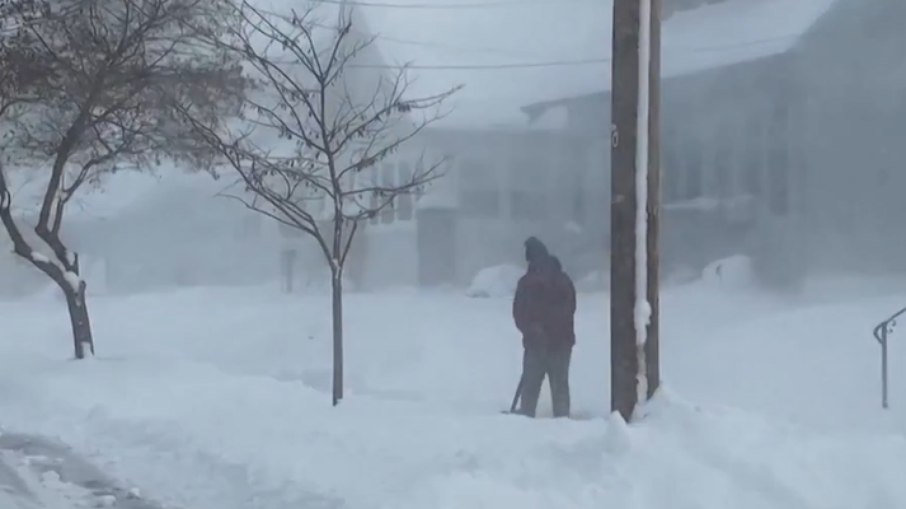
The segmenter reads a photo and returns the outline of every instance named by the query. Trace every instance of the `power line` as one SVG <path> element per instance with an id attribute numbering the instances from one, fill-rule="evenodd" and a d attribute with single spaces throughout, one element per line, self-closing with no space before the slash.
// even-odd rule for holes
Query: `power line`
<path id="1" fill-rule="evenodd" d="M 490 47 L 453 45 L 446 43 L 400 38 L 377 33 L 368 32 L 356 29 L 353 22 L 349 26 L 350 31 L 364 37 L 396 44 L 419 47 L 434 48 L 460 52 L 479 53 L 495 53 L 514 56 L 533 56 L 528 52 L 507 49 Z M 318 28 L 336 31 L 340 28 L 340 24 L 330 24 L 312 20 L 308 20 L 306 23 Z M 258 9 L 259 13 L 283 19 L 290 19 L 292 14 L 282 13 L 270 10 Z"/>
<path id="2" fill-rule="evenodd" d="M 482 53 L 487 54 L 494 53 L 502 55 L 521 57 L 533 57 L 532 52 L 519 51 L 511 49 L 477 46 L 463 46 L 437 42 L 401 38 L 385 35 L 381 33 L 374 33 L 358 30 L 350 24 L 350 31 L 364 37 L 395 44 L 418 47 L 439 49 L 463 53 Z M 340 26 L 316 21 L 308 21 L 310 25 L 318 28 L 336 31 Z M 290 15 L 269 10 L 259 9 L 259 13 L 278 18 L 289 19 Z M 411 65 L 406 67 L 413 68 Z"/>
<path id="3" fill-rule="evenodd" d="M 441 65 L 397 65 L 361 64 L 354 67 L 364 67 L 398 69 L 451 70 L 510 69 L 577 66 L 611 62 L 610 58 L 597 59 L 561 60 L 522 63 Z M 501 48 L 453 45 L 445 43 L 399 38 L 378 33 L 371 33 L 357 30 L 353 27 L 350 31 L 382 41 L 409 46 L 444 49 L 460 52 L 481 53 L 497 53 L 502 55 L 523 56 L 531 56 L 531 53 Z M 359 2 L 355 0 L 309 0 L 317 3 L 399 8 L 478 8 L 484 6 L 494 6 L 540 4 L 552 3 L 552 0 L 504 0 L 474 3 L 452 4 L 416 4 Z M 797 38 L 799 34 L 793 34 L 723 45 L 704 47 L 678 47 L 689 53 L 725 51 L 762 44 Z M 339 26 L 313 21 L 309 21 L 313 26 L 325 29 L 336 30 Z M 267 10 L 259 10 L 263 14 L 279 17 L 286 17 L 289 15 Z M 597 0 L 558 0 L 564 3 L 580 3 Z"/>
<path id="4" fill-rule="evenodd" d="M 349 64 L 350 67 L 367 68 L 378 68 L 402 70 L 407 69 L 420 70 L 493 70 L 583 66 L 588 65 L 603 64 L 612 62 L 612 58 L 590 58 L 586 59 L 562 60 L 541 61 L 516 63 L 478 64 L 428 65 L 416 65 Z M 726 51 L 768 43 L 784 41 L 794 39 L 797 35 L 787 35 L 775 37 L 716 46 L 706 46 L 694 48 L 684 48 L 682 53 L 702 53 L 720 51 Z"/>
<path id="5" fill-rule="evenodd" d="M 478 46 L 463 46 L 437 42 L 393 37 L 379 33 L 372 33 L 358 30 L 353 27 L 349 31 L 365 37 L 373 38 L 377 40 L 396 44 L 419 47 L 440 49 L 464 53 L 494 53 L 505 55 L 527 57 L 536 56 L 529 52 L 501 48 Z M 337 26 L 323 23 L 311 22 L 312 25 L 316 27 L 331 30 L 336 30 Z"/>
<path id="6" fill-rule="evenodd" d="M 378 40 L 396 44 L 429 48 L 434 48 L 464 53 L 495 53 L 503 55 L 517 56 L 532 56 L 529 52 L 501 48 L 477 46 L 467 46 L 453 45 L 437 42 L 398 38 L 377 33 L 373 36 Z"/>
<path id="7" fill-rule="evenodd" d="M 752 40 L 716 46 L 700 47 L 691 47 L 677 46 L 677 47 L 689 52 L 706 52 L 730 50 L 755 46 L 767 43 L 776 42 L 787 41 L 799 38 L 800 34 L 791 34 L 787 35 Z"/>
<path id="8" fill-rule="evenodd" d="M 416 70 L 488 70 L 515 69 L 541 68 L 550 67 L 564 67 L 600 64 L 612 62 L 610 58 L 595 58 L 593 59 L 559 60 L 517 63 L 482 64 L 442 65 L 394 65 L 372 64 L 349 64 L 349 67 L 360 68 L 392 69 L 401 70 L 409 69 Z"/>
<path id="9" fill-rule="evenodd" d="M 361 7 L 389 8 L 410 9 L 441 10 L 474 9 L 505 7 L 517 7 L 535 5 L 542 5 L 557 6 L 569 3 L 598 3 L 593 0 L 490 0 L 479 2 L 447 3 L 392 3 L 352 0 L 311 0 L 317 3 L 354 6 Z"/>
<path id="10" fill-rule="evenodd" d="M 613 58 L 586 58 L 584 59 L 564 59 L 541 61 L 483 64 L 405 64 L 401 65 L 379 64 L 362 64 L 350 63 L 346 65 L 351 68 L 360 68 L 402 70 L 503 70 L 582 66 L 611 63 Z M 721 45 L 694 47 L 676 47 L 684 53 L 702 53 L 718 51 L 731 51 L 735 49 L 797 38 L 800 34 L 790 34 L 786 35 Z M 370 36 L 377 40 L 424 47 L 434 47 L 452 49 L 457 49 L 446 44 L 395 38 L 378 34 L 368 34 L 357 30 L 357 33 Z M 489 48 L 483 49 L 476 48 L 470 51 L 489 53 L 508 53 L 508 51 Z M 356 4 L 350 0 L 312 0 L 323 3 Z M 316 22 L 312 22 L 313 26 L 333 30 L 338 27 Z M 280 17 L 284 15 L 272 11 L 260 10 L 262 14 Z M 287 65 L 293 65 L 297 63 L 290 60 L 276 63 Z M 510 3 L 525 3 L 533 0 L 519 0 Z M 454 4 L 458 5 L 489 5 L 487 4 Z M 582 0 L 561 0 L 565 1 L 584 1 Z M 395 4 L 396 7 L 404 4 Z"/>

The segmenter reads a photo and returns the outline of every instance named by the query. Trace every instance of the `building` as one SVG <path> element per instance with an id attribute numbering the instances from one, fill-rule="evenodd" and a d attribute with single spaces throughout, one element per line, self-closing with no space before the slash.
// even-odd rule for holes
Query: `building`
<path id="1" fill-rule="evenodd" d="M 464 284 L 483 266 L 520 262 L 522 238 L 537 233 L 553 244 L 575 276 L 607 268 L 605 250 L 609 236 L 609 163 L 610 1 L 544 12 L 545 6 L 519 16 L 519 24 L 505 21 L 513 12 L 487 13 L 472 27 L 476 15 L 444 13 L 435 25 L 422 13 L 420 22 L 375 8 L 363 13 L 372 30 L 384 23 L 397 40 L 433 40 L 451 33 L 447 45 L 467 31 L 475 45 L 527 41 L 527 48 L 508 47 L 509 58 L 485 51 L 469 70 L 453 64 L 458 58 L 419 46 L 408 62 L 432 64 L 411 69 L 423 86 L 441 87 L 462 79 L 471 95 L 457 98 L 455 122 L 438 125 L 418 140 L 413 149 L 448 157 L 449 167 L 442 208 L 430 201 L 416 203 L 414 215 L 404 211 L 398 225 L 388 217 L 369 228 L 366 276 L 371 284 Z M 852 16 L 857 0 L 730 0 L 702 3 L 663 22 L 663 258 L 666 269 L 700 270 L 707 262 L 739 252 L 753 254 L 786 277 L 812 254 L 824 253 L 832 237 L 814 222 L 834 193 L 859 176 L 828 151 L 815 112 L 834 110 L 814 100 L 813 90 L 830 89 L 823 75 L 840 69 L 825 62 L 846 46 L 854 59 L 864 47 L 866 15 Z M 525 68 L 488 70 L 491 61 L 514 61 L 519 50 L 536 55 L 558 55 L 562 60 Z M 815 185 L 821 158 L 833 161 L 842 180 Z M 895 2 L 872 0 L 873 7 L 899 19 Z M 378 29 L 378 42 L 384 55 L 392 54 Z M 414 164 L 414 152 L 407 160 L 388 161 L 388 165 Z M 499 28 L 514 27 L 510 42 Z M 851 259 L 845 250 L 836 256 L 838 262 Z M 839 95 L 835 105 L 845 104 L 846 95 Z M 895 33 L 886 46 L 897 47 Z M 900 72 L 888 65 L 883 73 Z M 517 108 L 525 117 L 513 118 Z M 576 57 L 563 63 L 563 55 Z"/>
<path id="2" fill-rule="evenodd" d="M 664 261 L 667 269 L 699 269 L 708 262 L 733 253 L 753 253 L 770 265 L 812 270 L 906 270 L 906 173 L 897 166 L 906 159 L 906 64 L 899 55 L 906 36 L 899 28 L 906 20 L 906 3 L 899 0 L 703 0 L 663 22 L 662 133 Z M 393 286 L 465 286 L 480 269 L 499 264 L 522 264 L 522 239 L 537 234 L 553 247 L 575 277 L 606 269 L 609 236 L 609 91 L 611 2 L 569 2 L 569 9 L 552 1 L 458 9 L 389 8 L 356 3 L 352 30 L 358 37 L 376 37 L 349 68 L 357 96 L 367 97 L 369 85 L 408 64 L 410 96 L 430 96 L 464 84 L 445 106 L 448 114 L 382 162 L 375 175 L 386 184 L 402 180 L 420 165 L 443 163 L 444 177 L 371 220 L 360 233 L 347 274 L 356 288 L 373 289 Z M 241 205 L 221 201 L 206 214 L 194 213 L 200 194 L 214 191 L 159 193 L 165 211 L 181 220 L 166 233 L 142 232 L 140 240 L 172 251 L 159 259 L 173 261 L 159 279 L 207 285 L 211 281 L 276 277 L 282 254 L 295 249 L 302 267 L 303 284 L 325 270 L 323 254 L 305 238 L 258 226 L 261 237 L 247 241 Z M 214 250 L 176 252 L 193 227 L 212 240 Z M 145 223 L 123 217 L 116 220 L 129 230 L 129 224 L 151 223 L 162 203 L 145 203 Z M 105 247 L 104 252 L 119 248 L 118 260 L 142 245 L 139 241 Z M 224 274 L 243 259 L 256 259 L 246 274 Z M 186 260 L 223 262 L 194 270 Z"/>
<path id="3" fill-rule="evenodd" d="M 555 239 L 577 237 L 572 219 L 575 206 L 571 201 L 578 183 L 564 178 L 577 172 L 551 172 L 567 149 L 561 131 L 564 119 L 554 114 L 531 124 L 519 108 L 557 85 L 558 77 L 548 70 L 525 67 L 502 73 L 496 68 L 502 60 L 550 59 L 584 50 L 581 41 L 553 36 L 532 39 L 533 30 L 559 19 L 555 31 L 567 31 L 573 18 L 556 16 L 560 9 L 554 4 L 533 4 L 515 9 L 517 13 L 530 15 L 524 24 L 515 24 L 508 38 L 500 41 L 500 26 L 514 10 L 392 9 L 355 4 L 352 33 L 359 39 L 376 38 L 349 66 L 358 74 L 353 80 L 358 96 L 367 99 L 370 85 L 381 79 L 395 76 L 405 64 L 413 65 L 408 71 L 408 97 L 428 97 L 465 85 L 442 106 L 439 118 L 379 165 L 377 176 L 382 183 L 392 185 L 421 166 L 441 164 L 444 175 L 422 193 L 402 199 L 366 224 L 354 253 L 358 257 L 350 276 L 359 287 L 466 285 L 480 268 L 507 263 L 521 263 L 523 239 L 536 233 L 560 245 Z M 585 15 L 606 20 L 608 7 L 594 3 L 578 2 Z M 309 246 L 302 257 L 306 266 L 324 263 L 316 246 Z M 575 69 L 592 78 L 601 70 L 584 64 Z M 472 69 L 462 69 L 455 62 L 467 62 Z M 598 28 L 588 25 L 584 31 L 588 35 Z"/>
<path id="4" fill-rule="evenodd" d="M 906 47 L 906 3 L 895 0 L 837 0 L 835 6 L 803 39 L 797 48 L 795 67 L 804 101 L 799 112 L 802 128 L 798 134 L 804 160 L 806 184 L 801 206 L 808 229 L 807 255 L 816 266 L 862 272 L 882 272 L 906 270 L 906 204 L 903 193 L 906 188 L 906 143 L 906 62 L 901 55 L 901 48 Z"/>
<path id="5" fill-rule="evenodd" d="M 905 62 L 895 55 L 906 43 L 906 34 L 898 28 L 906 21 L 906 4 L 893 0 L 800 0 L 788 3 L 765 0 L 756 2 L 731 1 L 677 14 L 664 24 L 662 106 L 663 233 L 667 262 L 697 266 L 731 252 L 753 253 L 766 264 L 797 270 L 869 272 L 906 269 L 906 243 L 894 240 L 906 236 L 906 203 L 902 198 L 906 174 L 900 167 L 906 159 L 904 114 Z M 592 92 L 578 83 L 573 94 L 527 105 L 523 111 L 536 116 L 559 108 L 567 113 L 567 130 L 576 136 L 603 130 L 609 117 L 610 96 L 606 86 Z M 605 207 L 594 211 L 595 217 L 606 217 L 606 201 L 590 200 Z M 590 135 L 586 145 L 607 150 Z"/>

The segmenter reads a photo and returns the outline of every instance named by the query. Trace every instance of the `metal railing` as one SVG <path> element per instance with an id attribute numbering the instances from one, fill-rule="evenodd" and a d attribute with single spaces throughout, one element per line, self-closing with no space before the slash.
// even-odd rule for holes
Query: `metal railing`
<path id="1" fill-rule="evenodd" d="M 876 326 L 873 331 L 874 336 L 881 346 L 882 408 L 886 409 L 890 407 L 888 397 L 889 393 L 888 386 L 888 337 L 893 333 L 897 323 L 897 319 L 906 313 L 906 308 L 903 308 Z"/>

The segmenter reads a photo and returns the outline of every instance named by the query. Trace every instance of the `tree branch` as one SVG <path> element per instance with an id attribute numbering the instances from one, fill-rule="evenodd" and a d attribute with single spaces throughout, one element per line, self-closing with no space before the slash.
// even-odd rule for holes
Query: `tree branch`
<path id="1" fill-rule="evenodd" d="M 314 36 L 309 12 L 287 16 L 263 11 L 245 0 L 237 6 L 242 21 L 230 30 L 227 39 L 210 34 L 211 44 L 229 49 L 243 56 L 257 86 L 252 96 L 245 97 L 240 121 L 250 129 L 237 136 L 230 127 L 234 119 L 201 119 L 187 108 L 180 111 L 239 177 L 254 198 L 238 197 L 247 206 L 279 222 L 308 234 L 317 242 L 328 261 L 342 271 L 362 222 L 391 205 L 397 197 L 418 192 L 425 185 L 442 176 L 439 163 L 414 171 L 401 183 L 380 182 L 379 163 L 395 153 L 441 116 L 429 114 L 459 89 L 421 98 L 410 98 L 405 68 L 390 78 L 375 74 L 374 86 L 365 97 L 355 97 L 343 74 L 358 53 L 374 40 L 348 40 L 352 22 L 343 16 L 324 45 L 318 44 L 325 38 Z M 322 211 L 330 214 L 332 238 L 328 240 L 321 228 Z M 362 77 L 354 90 L 362 90 Z M 413 116 L 422 117 L 413 124 Z"/>

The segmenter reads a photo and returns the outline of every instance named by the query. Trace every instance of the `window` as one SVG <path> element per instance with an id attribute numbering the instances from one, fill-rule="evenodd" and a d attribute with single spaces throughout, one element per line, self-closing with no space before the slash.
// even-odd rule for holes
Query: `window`
<path id="1" fill-rule="evenodd" d="M 702 158 L 698 146 L 691 146 L 687 153 L 685 177 L 686 177 L 685 194 L 684 198 L 688 200 L 698 198 L 702 196 Z"/>
<path id="2" fill-rule="evenodd" d="M 392 223 L 395 218 L 395 203 L 386 203 L 390 196 L 388 195 L 381 195 L 379 192 L 378 199 L 378 205 L 384 207 L 381 211 L 380 215 L 381 219 L 381 223 L 386 224 Z M 384 162 L 381 167 L 381 180 L 380 185 L 384 188 L 393 188 L 396 184 L 396 180 L 395 169 L 392 163 Z"/>
<path id="3" fill-rule="evenodd" d="M 780 147 L 776 147 L 771 151 L 769 163 L 769 205 L 771 212 L 777 215 L 786 215 L 789 209 L 789 195 L 788 168 L 789 164 L 787 151 Z"/>
<path id="4" fill-rule="evenodd" d="M 404 221 L 412 219 L 414 214 L 414 195 L 415 189 L 408 189 L 398 196 L 397 201 L 398 210 L 397 213 L 398 219 Z M 398 186 L 405 186 L 410 184 L 415 176 L 413 173 L 411 164 L 407 162 L 400 162 L 398 168 Z"/>
<path id="5" fill-rule="evenodd" d="M 419 159 L 415 166 L 415 173 L 420 176 L 419 179 L 424 179 L 424 174 L 431 168 L 426 168 L 423 160 Z M 445 156 L 445 159 L 441 168 L 437 168 L 435 171 L 442 174 L 448 170 L 449 170 L 451 164 L 452 158 L 451 156 Z M 422 184 L 416 188 L 414 193 L 416 202 L 422 198 L 426 191 L 426 185 Z"/>
<path id="6" fill-rule="evenodd" d="M 479 190 L 465 190 L 461 192 L 461 205 L 464 212 L 471 215 L 486 217 L 496 217 L 500 215 L 500 204 L 499 195 L 496 190 Z"/>
<path id="7" fill-rule="evenodd" d="M 373 211 L 377 209 L 379 205 L 379 197 L 376 191 L 372 191 L 368 193 L 367 199 L 368 201 L 367 205 L 369 210 Z M 379 180 L 377 172 L 370 172 L 370 182 L 368 187 L 373 187 L 377 185 Z M 372 225 L 376 225 L 380 222 L 380 218 L 378 215 L 374 215 L 369 220 Z"/>
<path id="8" fill-rule="evenodd" d="M 760 196 L 762 192 L 762 175 L 763 171 L 762 166 L 761 154 L 755 150 L 750 148 L 747 156 L 742 167 L 745 188 L 745 192 L 754 197 Z"/>
<path id="9" fill-rule="evenodd" d="M 744 144 L 744 151 L 745 157 L 741 169 L 743 173 L 743 177 L 742 181 L 745 187 L 745 192 L 755 197 L 761 196 L 763 192 L 764 182 L 764 152 L 763 148 L 764 142 L 764 134 L 763 125 L 760 117 L 753 115 L 748 120 L 745 127 Z"/>
<path id="10" fill-rule="evenodd" d="M 680 199 L 682 194 L 681 187 L 683 175 L 683 168 L 676 145 L 668 142 L 664 155 L 664 159 L 662 165 L 662 176 L 664 188 L 664 197 L 667 202 L 671 202 Z"/>
<path id="11" fill-rule="evenodd" d="M 551 169 L 540 160 L 528 157 L 521 157 L 512 163 L 509 167 L 507 186 L 509 190 L 510 200 L 510 217 L 516 220 L 539 221 L 547 219 L 550 214 L 548 199 L 550 194 L 557 187 L 550 184 L 549 178 Z"/>
<path id="12" fill-rule="evenodd" d="M 715 157 L 714 169 L 715 175 L 715 195 L 720 198 L 727 198 L 730 194 L 730 188 L 731 184 L 730 179 L 732 175 L 730 152 L 730 147 L 726 139 L 720 139 Z"/>
<path id="13" fill-rule="evenodd" d="M 459 169 L 460 204 L 463 212 L 470 215 L 485 217 L 497 217 L 501 215 L 500 192 L 496 176 L 489 166 L 478 161 L 472 160 L 463 162 Z"/>

